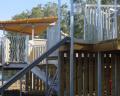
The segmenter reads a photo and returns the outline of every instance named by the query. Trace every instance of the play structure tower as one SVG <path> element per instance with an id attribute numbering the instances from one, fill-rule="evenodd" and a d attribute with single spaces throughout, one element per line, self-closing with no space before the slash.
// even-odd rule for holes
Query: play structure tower
<path id="1" fill-rule="evenodd" d="M 119 77 L 120 69 L 120 22 L 120 18 L 119 13 L 120 9 L 120 5 L 117 5 L 117 1 L 115 0 L 113 5 L 105 5 L 101 4 L 101 0 L 97 0 L 97 4 L 88 4 L 86 2 L 75 4 L 73 0 L 70 0 L 70 5 L 69 9 L 70 15 L 70 35 L 62 32 L 61 27 L 62 16 L 61 15 L 61 0 L 58 0 L 58 17 L 51 17 L 37 18 L 25 19 L 10 21 L 0 21 L 0 30 L 7 31 L 18 32 L 19 34 L 15 36 L 10 35 L 2 37 L 1 45 L 2 49 L 2 65 L 1 63 L 2 76 L 0 92 L 3 96 L 9 92 L 9 94 L 18 94 L 14 92 L 18 92 L 21 96 L 27 95 L 34 96 L 45 96 L 43 95 L 50 96 L 84 96 L 120 96 L 120 91 L 119 93 L 120 85 L 120 75 Z M 75 32 L 75 16 L 80 9 L 84 16 L 84 31 L 82 34 L 81 38 L 77 38 L 74 36 Z M 47 32 L 47 39 L 37 39 L 34 37 L 46 30 Z M 16 71 L 9 79 L 6 79 L 6 72 L 9 72 L 9 70 Z M 16 88 L 16 81 L 19 86 Z"/>

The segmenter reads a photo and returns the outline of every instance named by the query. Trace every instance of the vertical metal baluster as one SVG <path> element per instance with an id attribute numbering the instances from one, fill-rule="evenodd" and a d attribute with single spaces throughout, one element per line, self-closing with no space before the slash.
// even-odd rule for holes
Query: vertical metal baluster
<path id="1" fill-rule="evenodd" d="M 74 11 L 73 2 L 74 4 L 73 0 L 70 0 L 71 6 L 71 7 L 70 11 L 71 9 L 70 14 L 70 35 L 71 39 L 70 46 L 70 96 L 74 96 L 75 95 L 74 90 Z"/>

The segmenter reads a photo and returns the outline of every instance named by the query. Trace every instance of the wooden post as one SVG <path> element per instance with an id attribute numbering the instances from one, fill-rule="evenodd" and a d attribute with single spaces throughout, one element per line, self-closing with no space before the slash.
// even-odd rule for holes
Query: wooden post
<path id="1" fill-rule="evenodd" d="M 106 96 L 110 95 L 110 81 L 109 83 L 110 79 L 110 70 L 109 65 L 110 67 L 110 61 L 109 54 L 108 53 L 104 53 L 106 54 L 104 58 L 104 74 L 105 72 L 104 76 L 104 80 L 105 84 L 104 83 L 105 87 L 105 90 L 104 88 L 105 93 L 104 94 L 108 95 Z"/>
<path id="2" fill-rule="evenodd" d="M 35 75 L 33 73 L 33 90 L 35 90 Z"/>
<path id="3" fill-rule="evenodd" d="M 68 55 L 66 59 L 65 58 L 65 63 L 66 67 L 65 65 L 66 69 L 66 96 L 70 96 L 70 66 L 69 61 L 70 57 L 69 59 L 69 52 Z"/>
<path id="4" fill-rule="evenodd" d="M 29 89 L 30 87 L 29 91 L 32 91 L 32 72 L 29 72 L 30 80 L 29 85 Z"/>
<path id="5" fill-rule="evenodd" d="M 64 68 L 64 60 L 65 56 L 64 58 L 64 52 L 61 52 L 61 67 L 60 71 L 61 69 L 60 73 L 61 71 L 60 78 L 60 94 L 58 95 L 63 96 L 64 96 L 64 89 L 65 91 L 64 86 L 64 78 L 65 74 L 64 71 L 65 73 Z"/>
<path id="6" fill-rule="evenodd" d="M 42 92 L 42 80 L 40 80 L 40 92 Z"/>
<path id="7" fill-rule="evenodd" d="M 80 96 L 84 93 L 82 92 L 83 90 L 83 58 L 81 57 L 81 53 L 79 51 L 78 57 L 79 61 L 78 62 L 78 96 Z"/>
<path id="8" fill-rule="evenodd" d="M 109 54 L 107 54 L 106 58 L 105 62 L 106 60 L 105 64 L 106 62 L 106 86 L 107 96 L 110 96 L 110 74 L 111 76 L 110 71 L 110 66 L 109 68 L 110 64 L 110 61 Z"/>
<path id="9" fill-rule="evenodd" d="M 88 54 L 86 52 L 84 59 L 84 78 L 83 76 L 84 80 L 84 96 L 87 96 L 88 94 L 89 89 L 88 88 L 88 83 L 89 85 L 88 79 L 89 81 L 88 74 Z"/>
<path id="10" fill-rule="evenodd" d="M 93 95 L 95 96 L 96 93 L 97 95 L 97 70 L 96 57 L 95 53 L 93 53 Z"/>
<path id="11" fill-rule="evenodd" d="M 105 60 L 105 54 L 102 54 L 101 60 L 102 64 L 102 70 L 101 68 L 102 72 L 102 96 L 106 95 L 105 94 L 106 83 L 105 79 L 106 75 L 104 74 L 106 74 L 106 70 L 105 65 L 106 67 Z"/>
<path id="12" fill-rule="evenodd" d="M 26 79 L 25 83 L 26 81 L 25 86 L 25 91 L 28 91 L 29 89 L 29 73 L 26 74 L 26 78 L 25 81 Z"/>
<path id="13" fill-rule="evenodd" d="M 96 82 L 93 82 L 94 78 L 93 75 L 94 77 L 94 72 L 93 74 L 94 70 L 94 66 L 92 65 L 94 65 L 93 54 L 90 54 L 89 57 L 89 95 L 92 96 L 94 91 L 93 87 L 94 89 L 94 84 L 92 84 Z"/>
<path id="14" fill-rule="evenodd" d="M 78 67 L 79 59 L 79 55 L 77 51 L 75 58 L 76 57 L 75 63 L 76 65 L 76 70 L 75 68 L 76 72 L 76 95 L 78 95 L 78 73 L 79 75 L 78 71 Z"/>
<path id="15" fill-rule="evenodd" d="M 112 67 L 112 96 L 118 96 L 116 95 L 115 94 L 115 89 L 116 91 L 115 86 L 115 55 L 116 54 L 112 53 L 111 61 Z"/>
<path id="16" fill-rule="evenodd" d="M 97 81 L 97 77 L 98 71 L 97 73 L 98 68 L 97 61 L 97 55 L 96 53 L 94 57 L 95 61 L 95 96 L 97 96 L 98 92 L 98 86 Z"/>
<path id="17" fill-rule="evenodd" d="M 97 55 L 98 60 L 97 58 L 98 67 L 97 65 L 98 69 L 98 96 L 102 96 L 102 90 L 101 86 L 102 88 L 101 83 L 101 79 L 102 81 L 101 76 L 101 52 L 99 52 L 97 53 L 98 57 Z"/>
<path id="18" fill-rule="evenodd" d="M 118 58 L 117 56 L 117 61 L 116 65 L 117 63 L 116 68 L 116 80 L 117 78 L 116 83 L 116 96 L 120 96 L 120 85 L 119 87 L 120 83 L 120 54 L 117 54 Z"/>
<path id="19" fill-rule="evenodd" d="M 76 81 L 77 79 L 76 76 L 77 78 L 76 74 L 77 70 L 76 69 L 77 62 L 76 61 L 76 53 L 74 51 L 74 93 L 76 96 L 76 88 L 77 86 Z"/>

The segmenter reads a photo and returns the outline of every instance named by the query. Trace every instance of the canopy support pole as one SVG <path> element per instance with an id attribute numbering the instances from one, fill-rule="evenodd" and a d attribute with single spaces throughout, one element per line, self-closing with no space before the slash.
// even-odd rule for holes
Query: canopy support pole
<path id="1" fill-rule="evenodd" d="M 74 4 L 73 0 L 70 0 L 71 7 L 70 12 L 70 35 L 71 39 L 70 46 L 70 96 L 74 96 L 75 95 L 74 90 L 74 12 L 73 14 L 74 11 L 73 2 Z"/>
<path id="2" fill-rule="evenodd" d="M 61 96 L 61 85 L 60 87 L 61 81 L 61 61 L 60 57 L 61 59 L 60 55 L 60 51 L 58 54 L 58 96 Z M 61 32 L 60 34 L 61 30 L 61 0 L 58 0 L 58 37 L 60 41 L 61 37 Z"/>
<path id="3" fill-rule="evenodd" d="M 34 28 L 35 30 L 35 25 L 32 25 L 32 40 L 34 40 L 34 35 L 35 31 Z"/>

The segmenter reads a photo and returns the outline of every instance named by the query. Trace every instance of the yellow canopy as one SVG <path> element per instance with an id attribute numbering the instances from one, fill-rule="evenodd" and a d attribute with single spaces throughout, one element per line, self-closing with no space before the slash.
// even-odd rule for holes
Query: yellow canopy
<path id="1" fill-rule="evenodd" d="M 0 30 L 4 30 L 9 31 L 22 33 L 31 35 L 32 33 L 32 29 L 34 25 L 34 33 L 35 35 L 39 34 L 47 29 L 48 25 L 49 27 L 51 23 L 55 23 L 57 21 L 57 17 L 46 17 L 42 18 L 36 18 L 22 19 L 7 21 L 0 21 Z"/>

